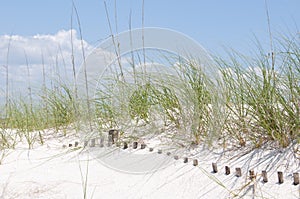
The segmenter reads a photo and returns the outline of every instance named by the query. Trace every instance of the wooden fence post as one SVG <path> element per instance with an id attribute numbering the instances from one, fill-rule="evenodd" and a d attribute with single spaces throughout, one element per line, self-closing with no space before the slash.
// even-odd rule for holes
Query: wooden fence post
<path id="1" fill-rule="evenodd" d="M 283 176 L 283 172 L 279 171 L 277 172 L 278 176 L 278 183 L 281 184 L 284 182 Z"/>
<path id="2" fill-rule="evenodd" d="M 88 145 L 88 141 L 84 141 L 84 147 L 87 147 Z"/>
<path id="3" fill-rule="evenodd" d="M 225 175 L 229 175 L 230 174 L 230 170 L 229 166 L 225 166 Z"/>
<path id="4" fill-rule="evenodd" d="M 128 143 L 126 142 L 123 143 L 123 148 L 124 150 L 128 148 Z"/>
<path id="5" fill-rule="evenodd" d="M 99 144 L 100 147 L 104 147 L 104 137 L 100 137 L 99 140 L 100 143 Z"/>
<path id="6" fill-rule="evenodd" d="M 197 166 L 198 165 L 198 161 L 199 160 L 195 159 L 193 161 L 193 166 Z"/>
<path id="7" fill-rule="evenodd" d="M 145 149 L 146 148 L 146 144 L 144 143 L 141 144 L 141 149 Z"/>
<path id="8" fill-rule="evenodd" d="M 108 135 L 109 143 L 110 141 L 113 145 L 114 144 L 118 141 L 119 135 L 119 131 L 114 129 L 110 130 L 109 129 Z"/>
<path id="9" fill-rule="evenodd" d="M 184 163 L 188 163 L 188 158 L 186 157 L 184 157 Z"/>
<path id="10" fill-rule="evenodd" d="M 268 182 L 268 179 L 266 170 L 263 170 L 262 172 L 263 182 L 266 183 Z"/>
<path id="11" fill-rule="evenodd" d="M 253 169 L 252 169 L 250 170 L 249 171 L 249 177 L 252 182 L 255 178 L 256 179 L 255 173 Z"/>
<path id="12" fill-rule="evenodd" d="M 137 149 L 138 143 L 139 142 L 133 142 L 133 149 Z"/>
<path id="13" fill-rule="evenodd" d="M 299 173 L 293 173 L 293 177 L 294 181 L 293 183 L 294 185 L 298 185 L 299 183 Z"/>
<path id="14" fill-rule="evenodd" d="M 217 163 L 212 163 L 213 173 L 217 173 L 218 171 L 217 167 Z"/>
<path id="15" fill-rule="evenodd" d="M 242 175 L 241 170 L 242 169 L 238 167 L 237 169 L 236 167 L 236 175 L 237 177 L 241 177 Z"/>
<path id="16" fill-rule="evenodd" d="M 91 139 L 90 147 L 95 147 L 96 141 L 94 137 L 93 139 Z"/>

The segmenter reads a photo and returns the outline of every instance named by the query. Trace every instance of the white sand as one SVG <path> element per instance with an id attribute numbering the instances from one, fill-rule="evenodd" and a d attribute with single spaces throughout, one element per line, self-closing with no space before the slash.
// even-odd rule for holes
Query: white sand
<path id="1" fill-rule="evenodd" d="M 98 147 L 82 150 L 75 150 L 71 147 L 63 148 L 62 144 L 73 143 L 78 138 L 74 137 L 64 138 L 49 138 L 43 146 L 36 144 L 33 150 L 27 150 L 26 144 L 19 144 L 15 150 L 10 150 L 0 165 L 0 198 L 6 199 L 13 198 L 31 199 L 35 198 L 56 199 L 68 198 L 72 199 L 83 198 L 86 189 L 86 198 L 128 198 L 133 199 L 144 198 L 163 199 L 190 198 L 233 198 L 235 193 L 242 198 L 278 198 L 300 198 L 300 186 L 293 185 L 292 173 L 300 171 L 293 159 L 288 154 L 288 150 L 276 156 L 274 151 L 255 151 L 238 158 L 230 159 L 233 153 L 221 156 L 203 149 L 198 153 L 199 166 L 193 166 L 191 158 L 188 163 L 183 163 L 183 159 L 174 160 L 173 156 L 167 156 L 164 150 L 162 155 L 157 153 L 157 149 L 150 153 L 147 148 L 142 152 L 138 150 L 107 149 Z M 251 182 L 247 175 L 249 169 L 254 168 L 256 173 L 266 168 L 269 163 L 268 175 L 270 181 L 264 184 L 258 175 L 255 182 Z M 284 184 L 278 184 L 277 171 L 284 169 Z M 212 173 L 211 163 L 218 161 L 219 172 L 215 174 Z M 236 177 L 234 173 L 235 167 L 242 167 L 242 177 Z M 229 165 L 232 173 L 228 175 L 224 174 L 224 165 Z M 272 159 L 274 164 L 270 164 Z"/>

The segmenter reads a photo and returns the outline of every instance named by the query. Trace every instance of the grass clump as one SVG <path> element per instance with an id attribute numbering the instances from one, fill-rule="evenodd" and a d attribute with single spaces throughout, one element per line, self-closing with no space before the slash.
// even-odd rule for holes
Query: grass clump
<path id="1" fill-rule="evenodd" d="M 151 121 L 150 122 L 151 118 L 150 114 L 155 108 L 156 110 L 155 114 L 161 114 L 164 119 L 164 123 L 167 127 L 168 123 L 174 124 L 178 128 L 180 125 L 178 117 L 179 117 L 181 111 L 181 107 L 177 96 L 173 90 L 165 85 L 161 84 L 161 82 L 153 82 L 151 83 L 147 83 L 143 86 L 138 85 L 137 87 L 130 96 L 129 103 L 129 111 L 131 118 L 137 120 L 137 121 L 142 120 L 147 123 L 155 121 Z"/>
<path id="2" fill-rule="evenodd" d="M 222 76 L 224 81 L 223 88 L 225 92 L 225 102 L 227 113 L 227 120 L 224 127 L 226 132 L 232 138 L 237 141 L 238 145 L 243 146 L 247 143 L 251 143 L 253 147 L 260 147 L 266 143 L 270 143 L 275 147 L 286 147 L 293 143 L 298 142 L 300 134 L 299 129 L 299 76 L 296 75 L 299 70 L 299 43 L 294 42 L 292 47 L 284 50 L 281 45 L 277 51 L 281 53 L 273 53 L 270 55 L 261 51 L 257 58 L 250 59 L 238 54 L 231 55 L 231 61 L 227 62 L 218 60 L 221 67 Z"/>
<path id="3" fill-rule="evenodd" d="M 40 96 L 36 96 L 34 102 L 21 97 L 11 99 L 7 105 L 6 114 L 5 112 L 6 118 L 2 117 L 0 129 L 4 132 L 11 131 L 15 131 L 16 137 L 8 136 L 8 133 L 1 133 L 3 143 L 6 148 L 14 148 L 14 145 L 10 144 L 11 140 L 22 140 L 25 138 L 29 148 L 32 148 L 34 143 L 37 141 L 42 144 L 44 143 L 42 132 L 46 129 L 55 129 L 57 131 L 66 129 L 78 119 L 77 110 L 80 109 L 79 103 L 74 101 L 74 95 L 70 89 L 64 84 L 61 84 L 53 90 L 49 88 L 43 90 Z"/>
<path id="4" fill-rule="evenodd" d="M 149 122 L 149 114 L 151 106 L 153 102 L 152 96 L 153 97 L 152 89 L 150 83 L 145 84 L 147 85 L 142 86 L 138 85 L 137 89 L 133 91 L 133 92 L 130 97 L 129 102 L 129 112 L 132 119 L 136 119 L 138 123 L 138 120 L 144 120 L 145 122 Z"/>
<path id="5" fill-rule="evenodd" d="M 155 66 L 148 66 L 148 72 L 139 72 L 135 69 L 134 73 L 125 74 L 125 79 L 122 81 L 116 78 L 109 79 L 111 83 L 102 86 L 103 90 L 99 90 L 95 103 L 97 118 L 99 122 L 99 127 L 107 130 L 107 128 L 120 128 L 124 130 L 133 128 L 137 131 L 144 131 L 147 129 L 148 134 L 162 132 L 168 134 L 170 133 L 172 142 L 186 142 L 189 144 L 198 144 L 203 140 L 210 136 L 213 126 L 212 120 L 215 114 L 212 110 L 213 99 L 217 95 L 213 84 L 201 69 L 200 65 L 196 62 L 191 60 L 177 61 L 181 59 L 175 59 L 176 63 L 170 62 L 170 70 L 174 72 L 167 71 L 162 74 Z M 167 58 L 167 62 L 173 59 Z M 110 71 L 115 71 L 111 68 Z"/>
<path id="6" fill-rule="evenodd" d="M 42 100 L 43 99 L 45 104 L 44 105 L 46 115 L 46 119 L 47 120 L 43 121 L 46 126 L 46 128 L 54 128 L 58 131 L 60 127 L 66 128 L 76 120 L 77 118 L 78 108 L 79 110 L 78 102 L 75 101 L 75 96 L 72 92 L 72 90 L 65 85 L 61 85 L 60 87 L 54 90 L 49 90 L 49 88 L 46 92 L 46 95 L 42 96 Z"/>
<path id="7" fill-rule="evenodd" d="M 184 117 L 188 120 L 190 119 L 191 123 L 188 128 L 192 136 L 190 141 L 195 144 L 199 144 L 201 140 L 208 136 L 211 129 L 212 111 L 211 107 L 212 105 L 212 97 L 217 93 L 213 93 L 212 85 L 209 79 L 202 70 L 200 66 L 196 62 L 190 61 L 178 67 L 182 73 L 184 86 L 182 91 L 186 94 L 186 101 L 190 101 L 188 107 L 182 107 L 188 111 Z"/>

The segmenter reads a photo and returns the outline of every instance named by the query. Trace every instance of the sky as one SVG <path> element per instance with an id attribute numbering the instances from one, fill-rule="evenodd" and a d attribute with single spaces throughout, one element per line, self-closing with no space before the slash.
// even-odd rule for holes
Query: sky
<path id="1" fill-rule="evenodd" d="M 111 35 L 108 18 L 112 27 L 112 33 L 115 34 L 134 28 L 147 27 L 158 27 L 171 29 L 182 33 L 192 38 L 210 52 L 222 56 L 225 52 L 224 48 L 232 48 L 244 54 L 253 49 L 255 36 L 264 48 L 269 49 L 269 36 L 267 10 L 269 15 L 271 32 L 274 37 L 286 34 L 294 35 L 299 33 L 300 11 L 300 0 L 250 0 L 246 1 L 236 0 L 190 0 L 186 1 L 164 0 L 144 0 L 144 7 L 142 0 L 90 0 L 86 1 L 80 0 L 57 0 L 25 0 L 0 0 L 0 66 L 0 86 L 5 83 L 6 66 L 9 66 L 9 77 L 15 81 L 25 79 L 26 73 L 33 77 L 35 73 L 40 78 L 31 80 L 39 82 L 41 78 L 40 72 L 42 64 L 54 73 L 68 72 L 70 68 L 71 47 L 70 28 L 74 29 L 73 35 L 74 51 L 76 65 L 82 64 L 80 33 L 78 22 L 72 5 L 74 4 L 78 13 L 84 46 L 87 53 Z M 58 65 L 65 65 L 64 69 L 52 69 Z M 105 15 L 107 8 L 108 17 Z"/>
<path id="2" fill-rule="evenodd" d="M 156 27 L 169 28 L 183 33 L 191 37 L 197 41 L 210 51 L 217 51 L 223 45 L 228 45 L 239 49 L 250 44 L 254 34 L 263 41 L 268 37 L 268 27 L 265 0 L 250 0 L 246 1 L 236 0 L 191 0 L 187 1 L 161 0 L 144 0 L 144 14 L 143 14 L 142 0 L 116 0 L 116 7 L 114 0 L 107 0 L 106 3 L 114 33 L 116 33 L 115 13 L 117 13 L 117 21 L 118 33 L 129 29 L 129 18 L 131 12 L 131 26 L 134 28 L 142 27 L 142 16 L 144 15 L 144 27 Z M 38 34 L 55 34 L 61 30 L 67 30 L 71 28 L 72 0 L 28 0 L 24 1 L 18 0 L 0 0 L 1 4 L 0 11 L 0 35 L 9 34 L 24 36 L 30 36 Z M 104 0 L 90 0 L 86 1 L 78 0 L 74 0 L 80 19 L 83 36 L 84 40 L 93 46 L 110 35 L 110 32 L 104 6 Z M 300 15 L 299 11 L 300 5 L 300 0 L 288 0 L 284 1 L 276 0 L 267 0 L 272 31 L 277 32 L 285 32 L 289 28 L 291 33 L 294 33 L 300 20 Z M 78 27 L 75 20 L 74 27 Z"/>

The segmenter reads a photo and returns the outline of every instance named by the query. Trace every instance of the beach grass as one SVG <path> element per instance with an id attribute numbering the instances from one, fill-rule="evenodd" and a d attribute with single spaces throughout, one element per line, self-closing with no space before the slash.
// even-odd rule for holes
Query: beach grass
<path id="1" fill-rule="evenodd" d="M 6 94 L 9 98 L 4 108 L 5 112 L 1 117 L 1 126 L 2 148 L 12 147 L 14 142 L 9 140 L 17 138 L 6 133 L 4 129 L 16 129 L 19 139 L 25 138 L 30 149 L 35 142 L 44 143 L 43 135 L 31 133 L 52 127 L 57 130 L 66 129 L 72 124 L 85 123 L 91 123 L 100 131 L 106 131 L 113 128 L 125 131 L 133 128 L 138 129 L 147 126 L 156 126 L 156 130 L 163 129 L 173 132 L 172 141 L 184 140 L 186 146 L 193 144 L 220 142 L 225 146 L 250 147 L 259 148 L 267 144 L 274 148 L 287 147 L 291 144 L 299 143 L 300 137 L 300 77 L 300 66 L 299 37 L 279 39 L 277 51 L 268 54 L 259 48 L 256 55 L 252 57 L 242 55 L 233 51 L 229 52 L 229 59 L 214 57 L 213 61 L 216 66 L 219 80 L 217 84 L 202 70 L 203 66 L 191 58 L 184 61 L 179 57 L 175 63 L 171 63 L 174 73 L 159 75 L 152 72 L 136 71 L 136 66 L 132 66 L 135 72 L 130 74 L 134 80 L 119 79 L 116 75 L 110 79 L 113 83 L 106 86 L 104 90 L 99 89 L 93 98 L 89 97 L 86 101 L 78 97 L 71 84 L 67 84 L 58 77 L 51 86 L 40 89 L 39 93 L 33 97 L 30 92 L 25 96 L 12 97 L 11 93 Z M 132 60 L 132 63 L 139 64 L 137 60 Z M 158 118 L 161 122 L 157 122 Z"/>

